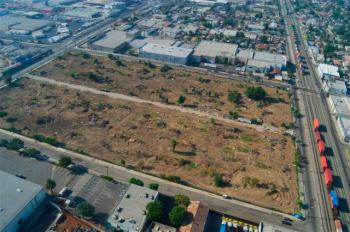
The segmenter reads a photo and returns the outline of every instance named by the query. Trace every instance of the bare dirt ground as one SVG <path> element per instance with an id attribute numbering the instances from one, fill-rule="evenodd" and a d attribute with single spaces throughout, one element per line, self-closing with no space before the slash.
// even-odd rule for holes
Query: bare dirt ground
<path id="1" fill-rule="evenodd" d="M 186 98 L 184 105 L 190 107 L 222 116 L 228 116 L 230 111 L 236 112 L 241 116 L 248 118 L 262 118 L 264 123 L 280 127 L 282 123 L 289 124 L 292 120 L 289 97 L 287 91 L 268 87 L 264 87 L 271 101 L 268 103 L 258 103 L 249 99 L 243 95 L 246 87 L 254 85 L 247 83 L 241 83 L 237 81 L 220 78 L 212 75 L 199 72 L 174 68 L 163 73 L 160 67 L 154 66 L 148 62 L 127 61 L 123 60 L 118 61 L 112 60 L 108 57 L 94 56 L 82 58 L 81 54 L 74 54 L 70 53 L 49 63 L 33 73 L 36 75 L 53 78 L 57 80 L 91 87 L 106 91 L 121 93 L 127 95 L 137 96 L 146 100 L 165 102 L 169 104 L 176 104 L 180 94 Z M 238 105 L 228 101 L 228 92 L 234 90 L 240 92 L 243 96 L 242 103 Z"/>
<path id="2" fill-rule="evenodd" d="M 296 173 L 292 164 L 293 160 L 294 146 L 291 138 L 280 134 L 267 132 L 261 133 L 253 129 L 216 122 L 212 120 L 148 105 L 119 100 L 51 85 L 30 80 L 24 79 L 21 87 L 11 88 L 0 91 L 0 111 L 8 113 L 0 118 L 0 127 L 5 128 L 15 127 L 20 133 L 30 136 L 41 134 L 47 137 L 51 137 L 65 144 L 68 148 L 89 154 L 98 158 L 156 175 L 169 178 L 179 177 L 182 182 L 220 194 L 225 194 L 266 207 L 272 207 L 287 212 L 294 212 L 297 195 Z M 214 176 L 223 176 L 225 187 L 215 187 L 214 182 Z M 176 141 L 175 150 L 172 141 Z"/>

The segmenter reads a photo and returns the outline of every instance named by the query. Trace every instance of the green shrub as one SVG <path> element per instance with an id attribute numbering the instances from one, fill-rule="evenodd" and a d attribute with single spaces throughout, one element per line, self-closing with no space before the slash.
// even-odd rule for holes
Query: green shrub
<path id="1" fill-rule="evenodd" d="M 186 212 L 184 208 L 182 207 L 176 206 L 172 208 L 172 209 L 169 213 L 169 219 L 172 225 L 176 227 L 180 226 L 183 222 L 185 218 L 186 214 Z"/>
<path id="2" fill-rule="evenodd" d="M 149 186 L 150 189 L 154 190 L 158 190 L 159 186 L 159 184 L 157 183 L 150 183 Z"/>
<path id="3" fill-rule="evenodd" d="M 141 180 L 133 177 L 129 179 L 129 183 L 132 184 L 134 184 L 140 186 L 144 186 L 144 184 L 142 180 Z"/>
<path id="4" fill-rule="evenodd" d="M 151 202 L 147 204 L 146 208 L 147 212 L 147 218 L 152 221 L 158 221 L 162 219 L 163 213 L 163 203 L 158 201 L 154 201 L 156 202 Z"/>
<path id="5" fill-rule="evenodd" d="M 262 100 L 264 100 L 267 95 L 266 91 L 261 87 L 260 86 L 258 87 L 248 87 L 245 92 L 245 95 L 249 98 L 257 101 Z"/>
<path id="6" fill-rule="evenodd" d="M 5 117 L 9 114 L 8 113 L 4 111 L 0 111 L 0 118 Z"/>
<path id="7" fill-rule="evenodd" d="M 177 206 L 181 206 L 186 207 L 190 204 L 190 198 L 188 196 L 181 194 L 177 194 L 179 195 L 175 195 L 175 203 Z"/>

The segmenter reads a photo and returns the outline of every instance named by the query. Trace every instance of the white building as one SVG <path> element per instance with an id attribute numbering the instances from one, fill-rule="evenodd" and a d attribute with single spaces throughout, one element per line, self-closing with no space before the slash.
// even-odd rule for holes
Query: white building
<path id="1" fill-rule="evenodd" d="M 218 42 L 210 41 L 206 41 L 204 40 L 199 43 L 199 45 L 195 48 L 195 52 L 193 54 L 193 59 L 194 61 L 199 63 L 200 62 L 212 63 L 221 62 L 227 59 L 227 62 L 231 64 L 234 59 L 237 52 L 238 46 L 239 45 L 234 44 Z"/>
<path id="2" fill-rule="evenodd" d="M 0 231 L 5 232 L 13 232 L 17 231 L 27 218 L 31 216 L 36 210 L 46 197 L 46 194 L 41 186 L 22 179 L 10 174 L 6 172 L 0 171 L 0 185 L 1 183 L 0 192 Z"/>
<path id="3" fill-rule="evenodd" d="M 322 83 L 323 87 L 325 91 L 326 92 L 333 95 L 344 96 L 347 94 L 347 87 L 344 81 L 336 80 L 332 81 L 328 81 L 326 78 Z"/>
<path id="4" fill-rule="evenodd" d="M 112 53 L 117 52 L 118 52 L 128 47 L 128 42 L 132 40 L 133 38 L 128 36 L 127 32 L 123 31 L 116 30 L 112 30 L 108 32 L 102 37 L 102 38 L 92 43 L 90 46 L 93 49 Z"/>
<path id="5" fill-rule="evenodd" d="M 162 62 L 172 63 L 177 64 L 186 65 L 189 59 L 189 58 L 193 51 L 193 49 L 184 48 L 172 46 L 162 45 L 149 43 L 140 49 L 139 56 L 145 58 L 155 60 Z"/>
<path id="6" fill-rule="evenodd" d="M 260 52 L 256 51 L 254 54 L 254 59 L 257 60 L 258 60 L 271 63 L 271 66 L 275 66 L 277 63 L 277 66 L 283 67 L 286 66 L 287 61 L 287 57 L 284 55 L 272 53 L 266 52 Z"/>
<path id="7" fill-rule="evenodd" d="M 338 71 L 338 67 L 333 65 L 323 64 L 319 64 L 317 69 L 319 77 L 322 79 L 326 80 L 333 81 L 336 79 L 340 78 L 340 76 Z"/>
<path id="8" fill-rule="evenodd" d="M 344 141 L 349 141 L 350 139 L 350 99 L 349 97 L 341 96 L 329 95 L 328 100 L 330 107 L 332 113 L 336 116 L 337 126 L 341 136 Z"/>

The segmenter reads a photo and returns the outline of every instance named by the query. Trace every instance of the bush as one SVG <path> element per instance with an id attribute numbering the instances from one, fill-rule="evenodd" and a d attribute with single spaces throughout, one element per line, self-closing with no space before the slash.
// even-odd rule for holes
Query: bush
<path id="1" fill-rule="evenodd" d="M 186 215 L 186 212 L 184 208 L 182 207 L 177 206 L 173 207 L 169 214 L 169 219 L 172 225 L 176 227 L 180 226 L 184 220 Z"/>
<path id="2" fill-rule="evenodd" d="M 71 157 L 65 156 L 64 156 L 60 158 L 58 163 L 59 165 L 60 166 L 65 168 L 69 166 L 71 163 L 72 165 L 72 161 Z"/>
<path id="3" fill-rule="evenodd" d="M 5 117 L 9 114 L 8 113 L 4 111 L 0 111 L 0 118 Z"/>
<path id="4" fill-rule="evenodd" d="M 40 134 L 36 134 L 32 137 L 35 139 L 39 141 L 40 142 L 48 143 L 49 144 L 56 147 L 65 147 L 65 144 L 56 140 L 55 138 L 51 137 L 45 137 L 44 135 Z"/>
<path id="5" fill-rule="evenodd" d="M 242 98 L 242 94 L 237 91 L 229 91 L 228 96 L 228 100 L 231 102 L 236 104 L 237 105 L 241 104 Z"/>
<path id="6" fill-rule="evenodd" d="M 112 177 L 104 175 L 100 175 L 101 178 L 106 180 L 110 182 L 114 181 L 114 179 Z"/>
<path id="7" fill-rule="evenodd" d="M 224 187 L 225 185 L 225 181 L 223 179 L 222 175 L 220 174 L 215 173 L 213 179 L 214 177 L 214 183 L 216 187 Z"/>
<path id="8" fill-rule="evenodd" d="M 164 176 L 164 180 L 165 179 L 172 182 L 178 183 L 182 183 L 182 181 L 180 177 L 178 176 L 172 175 L 168 175 L 170 176 Z"/>
<path id="9" fill-rule="evenodd" d="M 147 212 L 147 218 L 150 220 L 154 221 L 158 221 L 162 219 L 163 213 L 163 207 L 164 209 L 162 202 L 156 201 L 155 202 L 151 202 L 147 204 L 146 208 Z"/>
<path id="10" fill-rule="evenodd" d="M 92 72 L 89 72 L 88 74 L 88 78 L 93 81 L 97 83 L 103 83 L 105 82 L 105 78 L 103 76 L 96 74 Z"/>
<path id="11" fill-rule="evenodd" d="M 154 190 L 158 190 L 159 186 L 159 184 L 157 183 L 150 183 L 149 186 L 150 189 Z"/>
<path id="12" fill-rule="evenodd" d="M 82 217 L 92 217 L 94 215 L 95 209 L 94 207 L 87 202 L 82 202 L 78 204 L 76 210 L 77 215 L 81 216 Z"/>
<path id="13" fill-rule="evenodd" d="M 144 186 L 144 184 L 142 180 L 135 178 L 133 178 L 133 177 L 129 179 L 129 183 L 132 184 L 134 184 L 140 186 Z"/>
<path id="14" fill-rule="evenodd" d="M 251 187 L 255 187 L 259 184 L 259 180 L 257 178 L 253 177 L 246 176 L 246 178 L 245 176 L 242 180 L 242 183 L 245 189 L 247 186 Z"/>
<path id="15" fill-rule="evenodd" d="M 17 118 L 15 117 L 10 117 L 6 118 L 6 121 L 10 123 L 13 123 L 17 121 Z"/>
<path id="16" fill-rule="evenodd" d="M 37 122 L 35 122 L 39 125 L 46 124 L 52 122 L 54 119 L 50 116 L 41 116 L 37 118 Z"/>
<path id="17" fill-rule="evenodd" d="M 26 148 L 22 151 L 26 156 L 33 157 L 34 157 L 41 154 L 42 153 L 38 150 L 34 148 Z"/>
<path id="18" fill-rule="evenodd" d="M 177 206 L 181 206 L 186 207 L 190 204 L 190 198 L 188 196 L 180 194 L 179 194 L 175 196 L 175 203 Z"/>
<path id="19" fill-rule="evenodd" d="M 182 95 L 180 95 L 177 101 L 178 104 L 183 104 L 186 100 L 186 98 Z"/>
<path id="20" fill-rule="evenodd" d="M 245 92 L 245 95 L 249 98 L 257 101 L 262 100 L 264 100 L 267 95 L 266 91 L 261 87 L 260 86 L 258 87 L 248 87 Z"/>
<path id="21" fill-rule="evenodd" d="M 172 69 L 171 67 L 167 65 L 163 65 L 160 69 L 160 72 L 164 72 L 163 73 L 167 72 Z"/>

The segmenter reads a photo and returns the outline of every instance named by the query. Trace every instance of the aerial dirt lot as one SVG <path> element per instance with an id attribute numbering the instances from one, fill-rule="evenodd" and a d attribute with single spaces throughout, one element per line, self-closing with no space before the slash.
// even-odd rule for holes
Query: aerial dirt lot
<path id="1" fill-rule="evenodd" d="M 236 81 L 215 77 L 212 75 L 199 72 L 174 68 L 169 70 L 161 70 L 161 67 L 156 66 L 149 62 L 144 62 L 120 60 L 112 60 L 108 57 L 98 56 L 83 57 L 83 55 L 76 53 L 75 54 L 69 53 L 49 63 L 32 74 L 52 78 L 56 80 L 92 87 L 101 90 L 120 93 L 135 96 L 149 100 L 163 102 L 169 104 L 176 104 L 180 95 L 184 96 L 186 99 L 183 105 L 189 107 L 221 116 L 229 117 L 233 112 L 237 115 L 251 119 L 254 118 L 261 118 L 264 123 L 280 127 L 283 123 L 289 125 L 292 121 L 289 96 L 287 91 L 279 89 L 264 87 L 271 101 L 262 103 L 258 103 L 244 96 L 245 88 L 254 84 L 242 83 Z M 243 98 L 240 104 L 236 104 L 228 101 L 228 95 L 229 91 L 237 91 L 241 93 Z"/>
<path id="2" fill-rule="evenodd" d="M 0 127 L 14 130 L 28 136 L 45 138 L 50 137 L 50 142 L 54 141 L 56 146 L 65 146 L 70 149 L 134 169 L 198 187 L 219 194 L 224 194 L 259 205 L 271 208 L 275 208 L 289 213 L 295 211 L 295 201 L 297 197 L 296 173 L 293 164 L 294 145 L 292 139 L 279 133 L 265 132 L 258 132 L 254 129 L 221 123 L 211 119 L 143 104 L 113 99 L 104 96 L 96 95 L 38 82 L 33 80 L 23 79 L 20 86 L 0 90 Z M 220 187 L 214 186 L 215 178 L 217 183 Z M 221 176 L 223 181 L 219 180 Z"/>

